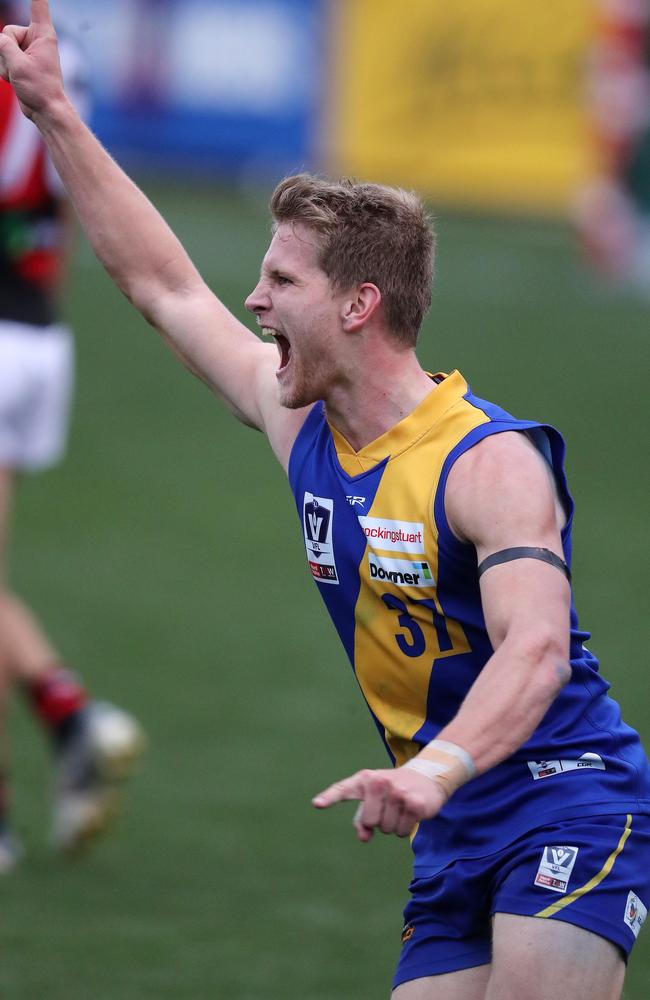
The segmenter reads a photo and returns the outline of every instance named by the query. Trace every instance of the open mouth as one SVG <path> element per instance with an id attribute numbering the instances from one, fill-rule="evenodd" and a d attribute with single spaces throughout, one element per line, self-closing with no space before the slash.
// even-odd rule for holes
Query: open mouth
<path id="1" fill-rule="evenodd" d="M 287 338 L 281 334 L 275 334 L 275 338 L 280 354 L 280 360 L 279 371 L 280 371 L 287 367 L 291 356 L 291 347 Z"/>
<path id="2" fill-rule="evenodd" d="M 281 372 L 288 366 L 291 356 L 291 346 L 289 340 L 282 334 L 271 328 L 264 328 L 263 333 L 270 336 L 275 340 L 280 356 L 280 363 L 277 371 Z"/>

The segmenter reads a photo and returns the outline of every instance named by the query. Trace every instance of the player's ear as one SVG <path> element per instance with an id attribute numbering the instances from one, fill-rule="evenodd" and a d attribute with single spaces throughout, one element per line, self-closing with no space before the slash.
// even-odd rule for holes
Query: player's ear
<path id="1" fill-rule="evenodd" d="M 382 296 L 377 286 L 369 282 L 353 287 L 342 303 L 341 314 L 343 329 L 347 332 L 355 332 L 362 328 L 376 312 L 381 303 Z"/>

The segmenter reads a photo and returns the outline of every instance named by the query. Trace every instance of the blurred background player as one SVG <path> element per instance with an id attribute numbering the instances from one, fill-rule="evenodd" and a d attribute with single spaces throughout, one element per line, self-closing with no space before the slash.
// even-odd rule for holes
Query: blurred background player
<path id="1" fill-rule="evenodd" d="M 79 679 L 71 673 L 28 607 L 10 589 L 7 577 L 7 549 L 12 500 L 20 473 L 46 468 L 59 460 L 64 450 L 73 379 L 73 345 L 71 331 L 60 320 L 60 296 L 72 234 L 72 212 L 36 128 L 23 117 L 10 85 L 0 80 L 0 726 L 4 726 L 7 701 L 12 685 L 19 683 L 34 714 L 50 738 L 54 756 L 53 847 L 67 852 L 81 846 L 107 826 L 115 812 L 118 781 L 127 776 L 143 744 L 140 729 L 132 717 L 111 704 L 92 701 Z M 87 112 L 88 90 L 83 59 L 75 44 L 63 35 L 60 58 L 71 96 L 82 113 Z M 0 872 L 11 870 L 23 851 L 9 823 L 7 774 L 3 766 L 0 770 Z M 0 27 L 20 17 L 19 4 L 0 1 Z"/>
<path id="2" fill-rule="evenodd" d="M 594 34 L 591 50 L 589 81 L 590 102 L 589 115 L 594 175 L 581 191 L 576 204 L 575 219 L 587 258 L 610 283 L 630 287 L 647 295 L 650 291 L 650 5 L 647 0 L 598 0 L 594 7 Z"/>

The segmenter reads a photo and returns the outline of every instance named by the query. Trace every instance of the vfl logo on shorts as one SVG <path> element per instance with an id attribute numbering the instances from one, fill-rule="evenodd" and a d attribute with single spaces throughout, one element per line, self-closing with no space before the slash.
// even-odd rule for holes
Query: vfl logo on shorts
<path id="1" fill-rule="evenodd" d="M 647 909 L 634 892 L 630 891 L 628 895 L 627 900 L 624 921 L 636 938 L 645 921 L 647 914 Z"/>
<path id="2" fill-rule="evenodd" d="M 580 848 L 568 846 L 546 846 L 543 850 L 542 857 L 534 881 L 535 885 L 560 893 L 565 893 Z"/>
<path id="3" fill-rule="evenodd" d="M 339 580 L 337 572 L 332 541 L 332 527 L 334 500 L 317 496 L 305 491 L 303 505 L 303 528 L 308 561 L 313 578 L 320 583 L 338 584 Z"/>

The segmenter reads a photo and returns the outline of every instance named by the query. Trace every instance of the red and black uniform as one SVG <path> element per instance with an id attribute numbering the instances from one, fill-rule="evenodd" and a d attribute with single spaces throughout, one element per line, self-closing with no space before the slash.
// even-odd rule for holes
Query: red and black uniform
<path id="1" fill-rule="evenodd" d="M 0 79 L 0 319 L 36 326 L 47 326 L 59 320 L 58 292 L 67 242 L 67 232 L 63 216 L 65 194 L 36 126 L 23 116 L 11 86 Z M 62 67 L 68 91 L 73 98 L 84 98 L 87 90 L 78 54 L 67 38 L 60 39 Z"/>
<path id="2" fill-rule="evenodd" d="M 10 85 L 0 79 L 0 318 L 30 325 L 46 326 L 58 320 L 56 291 L 59 281 L 64 234 L 61 222 L 61 204 L 58 196 L 49 188 L 46 150 L 34 127 L 22 114 Z"/>

